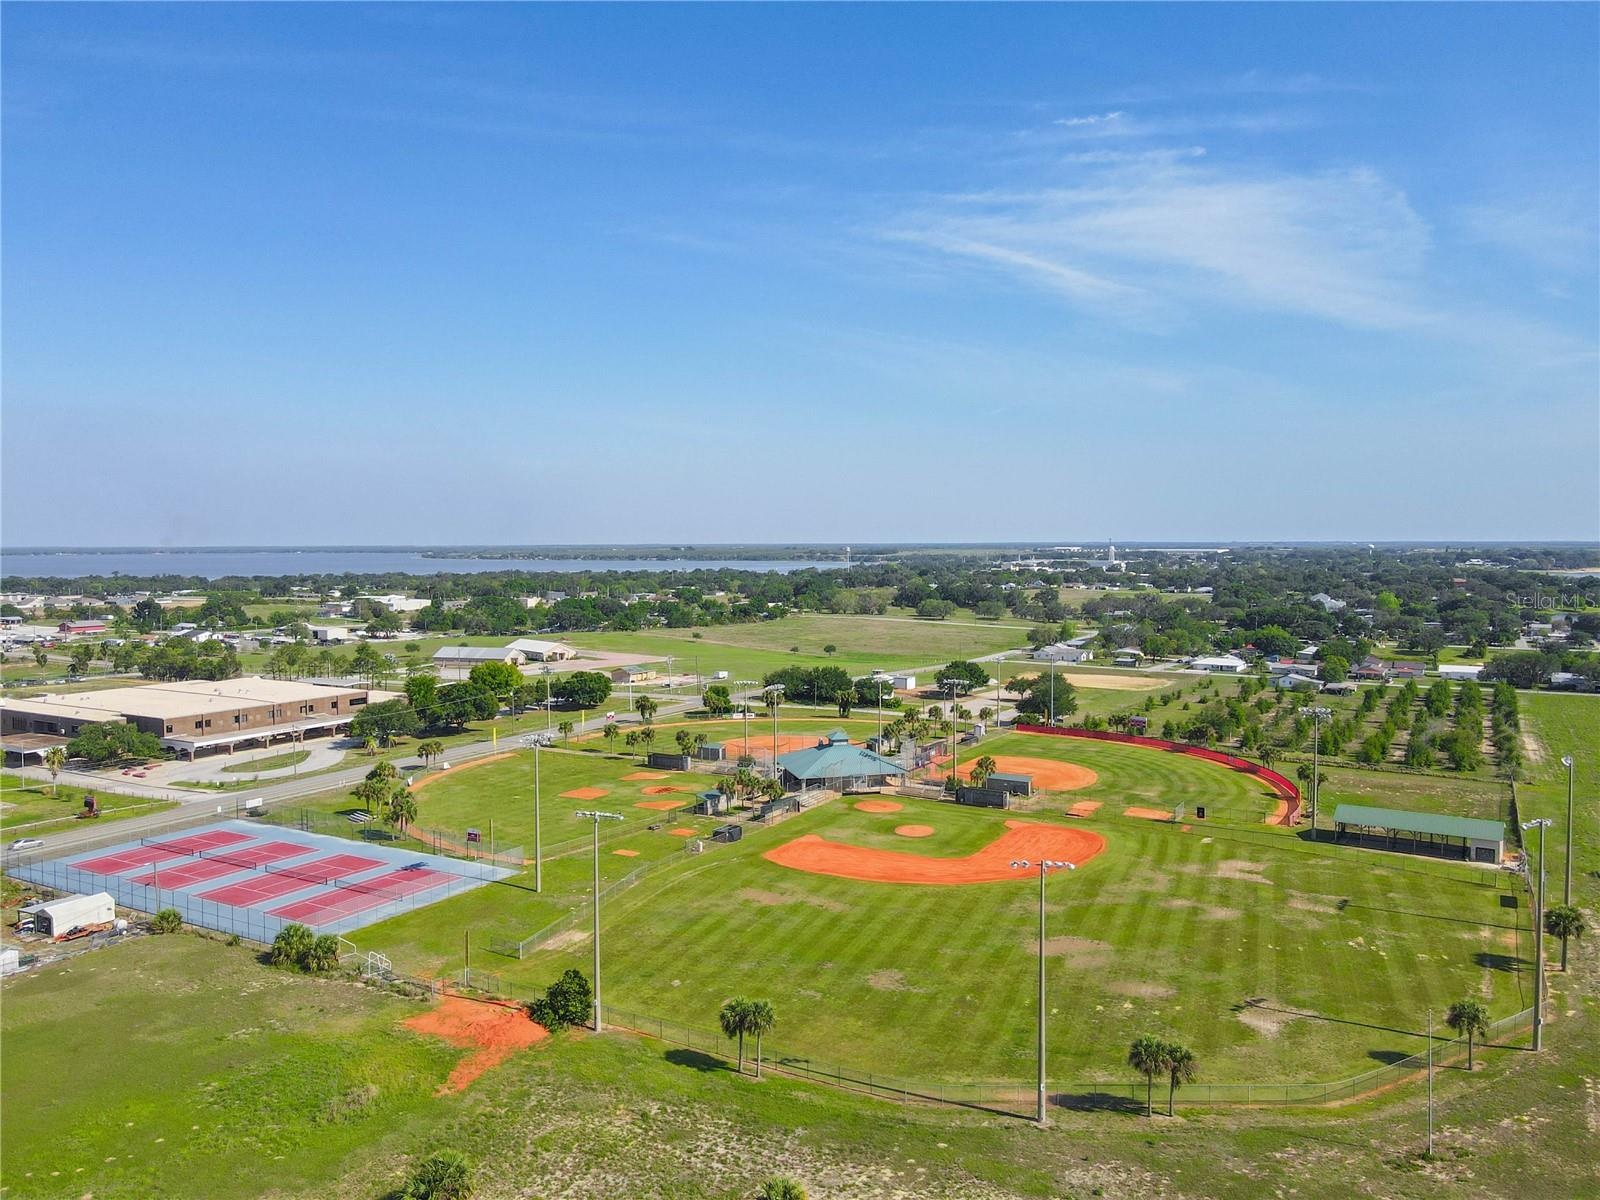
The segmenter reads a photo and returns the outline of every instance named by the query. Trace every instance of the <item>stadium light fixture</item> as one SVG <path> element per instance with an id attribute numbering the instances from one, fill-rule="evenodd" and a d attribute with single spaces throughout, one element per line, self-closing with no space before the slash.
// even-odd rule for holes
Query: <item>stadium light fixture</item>
<path id="1" fill-rule="evenodd" d="M 542 893 L 542 854 L 541 783 L 542 767 L 540 751 L 549 745 L 549 735 L 531 735 L 524 739 L 524 744 L 534 751 L 535 762 L 534 817 L 535 889 L 536 893 Z"/>
<path id="2" fill-rule="evenodd" d="M 599 875 L 599 827 L 602 820 L 623 821 L 624 817 L 620 814 L 597 810 L 580 810 L 575 813 L 576 817 L 593 820 L 593 898 L 592 905 L 593 927 L 593 1019 L 595 1033 L 601 1032 L 603 1027 L 601 1000 L 600 963 L 600 898 Z"/>
<path id="3" fill-rule="evenodd" d="M 1570 906 L 1572 902 L 1571 889 L 1574 777 L 1575 757 L 1569 754 L 1562 757 L 1561 762 L 1567 771 L 1567 801 L 1565 835 L 1564 879 L 1563 904 Z"/>
<path id="4" fill-rule="evenodd" d="M 1075 864 L 1067 861 L 1043 859 L 1033 862 L 1025 860 L 1011 860 L 1010 866 L 1012 870 L 1025 871 L 1037 869 L 1039 877 L 1038 908 L 1038 991 L 1036 1025 L 1037 1049 L 1037 1083 L 1036 1122 L 1041 1128 L 1047 1125 L 1046 1045 L 1045 1028 L 1046 1011 L 1045 936 L 1045 882 L 1048 872 L 1055 870 L 1075 870 Z"/>
<path id="5" fill-rule="evenodd" d="M 1534 925 L 1534 941 L 1536 953 L 1536 969 L 1532 1049 L 1538 1051 L 1542 1049 L 1543 1008 L 1545 987 L 1544 982 L 1544 931 L 1543 927 L 1545 907 L 1545 831 L 1553 822 L 1548 818 L 1537 818 L 1521 824 L 1521 828 L 1526 831 L 1537 828 L 1539 832 L 1539 874 L 1535 902 Z"/>
<path id="6" fill-rule="evenodd" d="M 1324 706 L 1306 706 L 1299 710 L 1300 715 L 1312 717 L 1314 724 L 1314 746 L 1312 783 L 1312 799 L 1311 812 L 1313 840 L 1319 840 L 1318 819 L 1318 804 L 1320 793 L 1320 730 L 1323 722 L 1332 718 L 1332 710 Z"/>

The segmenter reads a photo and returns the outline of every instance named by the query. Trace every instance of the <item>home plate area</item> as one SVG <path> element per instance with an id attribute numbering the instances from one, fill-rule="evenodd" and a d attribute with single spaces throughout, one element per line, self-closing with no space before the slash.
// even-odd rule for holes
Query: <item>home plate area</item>
<path id="1" fill-rule="evenodd" d="M 36 884 L 75 893 L 109 892 L 119 905 L 150 913 L 165 908 L 176 909 L 186 923 L 269 942 L 286 923 L 301 923 L 320 933 L 343 933 L 513 874 L 510 870 L 481 862 L 455 859 L 381 842 L 348 840 L 285 827 L 235 820 L 13 868 L 14 876 Z"/>

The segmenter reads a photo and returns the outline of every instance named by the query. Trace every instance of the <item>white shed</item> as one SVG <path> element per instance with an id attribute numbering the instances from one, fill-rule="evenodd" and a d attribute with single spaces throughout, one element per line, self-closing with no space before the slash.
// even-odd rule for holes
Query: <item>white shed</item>
<path id="1" fill-rule="evenodd" d="M 85 925 L 108 924 L 115 920 L 115 905 L 113 897 L 109 893 L 102 892 L 86 895 L 74 895 L 53 901 L 36 903 L 22 908 L 20 913 L 32 916 L 34 931 L 45 936 L 59 937 Z"/>
<path id="2" fill-rule="evenodd" d="M 917 686 L 916 676 L 912 674 L 896 674 L 891 677 L 891 686 L 897 690 L 915 690 Z"/>

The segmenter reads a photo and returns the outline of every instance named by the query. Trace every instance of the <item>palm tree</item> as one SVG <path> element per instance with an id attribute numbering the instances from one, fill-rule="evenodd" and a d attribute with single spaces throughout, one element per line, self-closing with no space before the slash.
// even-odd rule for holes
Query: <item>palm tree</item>
<path id="1" fill-rule="evenodd" d="M 990 776 L 997 772 L 997 762 L 991 755 L 985 755 L 977 759 L 973 766 L 971 773 L 971 780 L 974 786 L 982 789 Z"/>
<path id="2" fill-rule="evenodd" d="M 642 695 L 636 699 L 634 707 L 639 714 L 642 722 L 648 725 L 652 720 L 659 707 L 658 702 L 648 695 Z"/>
<path id="3" fill-rule="evenodd" d="M 833 697 L 840 718 L 846 718 L 850 716 L 855 699 L 854 689 L 842 688 L 835 692 Z"/>
<path id="4" fill-rule="evenodd" d="M 1196 1056 L 1188 1048 L 1178 1044 L 1168 1044 L 1165 1048 L 1166 1068 L 1169 1078 L 1169 1093 L 1168 1116 L 1173 1116 L 1175 1091 L 1179 1086 L 1194 1081 L 1197 1065 Z"/>
<path id="5" fill-rule="evenodd" d="M 378 745 L 376 737 L 368 736 L 363 739 L 363 749 L 367 756 L 376 756 Z"/>
<path id="6" fill-rule="evenodd" d="M 1130 1044 L 1126 1063 L 1147 1078 L 1147 1117 L 1153 1115 L 1153 1078 L 1166 1068 L 1166 1047 L 1161 1040 L 1151 1035 L 1141 1035 Z"/>
<path id="7" fill-rule="evenodd" d="M 1464 1034 L 1468 1041 L 1469 1058 L 1467 1070 L 1474 1070 L 1474 1045 L 1476 1036 L 1488 1036 L 1488 1011 L 1479 1000 L 1469 998 L 1452 1003 L 1447 1011 L 1445 1023 L 1459 1035 Z"/>
<path id="8" fill-rule="evenodd" d="M 564 742 L 568 741 L 574 729 L 574 724 L 570 719 L 559 722 L 557 726 L 557 730 L 561 735 Z"/>
<path id="9" fill-rule="evenodd" d="M 603 726 L 602 735 L 609 748 L 614 748 L 615 742 L 621 734 L 620 728 L 615 722 L 609 721 Z"/>
<path id="10" fill-rule="evenodd" d="M 656 730 L 647 724 L 643 729 L 639 731 L 639 741 L 643 745 L 646 756 L 650 753 L 656 734 Z"/>
<path id="11" fill-rule="evenodd" d="M 1259 752 L 1258 756 L 1262 764 L 1270 769 L 1277 760 L 1278 756 L 1277 750 L 1271 744 L 1263 744 Z"/>
<path id="12" fill-rule="evenodd" d="M 746 1029 L 756 1038 L 755 1062 L 757 1079 L 761 1079 L 762 1038 L 773 1029 L 775 1022 L 775 1011 L 770 1001 L 764 1000 L 749 1001 L 746 1012 Z"/>
<path id="13" fill-rule="evenodd" d="M 64 746 L 57 745 L 51 747 L 44 752 L 43 761 L 44 765 L 50 774 L 52 782 L 52 796 L 56 795 L 57 786 L 56 781 L 57 777 L 64 767 L 67 760 L 67 756 Z"/>
<path id="14" fill-rule="evenodd" d="M 403 829 L 414 823 L 418 814 L 415 798 L 402 786 L 398 786 L 385 804 L 385 818 L 389 824 L 397 829 Z"/>
<path id="15" fill-rule="evenodd" d="M 748 1016 L 751 1002 L 741 997 L 734 997 L 724 1004 L 719 1013 L 719 1024 L 726 1038 L 738 1040 L 738 1072 L 743 1074 L 744 1052 L 744 1040 L 748 1027 Z"/>
<path id="16" fill-rule="evenodd" d="M 429 766 L 435 758 L 442 756 L 445 750 L 444 743 L 440 740 L 435 739 L 425 741 L 419 744 L 417 748 L 419 754 L 423 761 L 425 766 Z"/>
<path id="17" fill-rule="evenodd" d="M 1579 939 L 1586 928 L 1581 912 L 1576 906 L 1563 904 L 1551 908 L 1547 911 L 1545 919 L 1545 929 L 1548 934 L 1561 938 L 1561 958 L 1560 969 L 1565 973 L 1568 968 L 1568 938 Z"/>

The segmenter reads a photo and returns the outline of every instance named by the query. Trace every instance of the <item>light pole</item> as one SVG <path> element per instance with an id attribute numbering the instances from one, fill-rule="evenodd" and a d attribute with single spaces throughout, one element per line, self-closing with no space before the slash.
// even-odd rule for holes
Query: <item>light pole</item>
<path id="1" fill-rule="evenodd" d="M 876 742 L 878 749 L 878 753 L 882 754 L 882 702 L 883 680 L 880 675 L 876 680 L 877 690 L 876 733 Z"/>
<path id="2" fill-rule="evenodd" d="M 574 813 L 576 817 L 592 819 L 593 825 L 593 1009 L 594 1029 L 597 1034 L 602 1031 L 602 1019 L 600 973 L 600 898 L 599 875 L 599 827 L 602 820 L 623 820 L 623 815 L 597 810 L 585 810 Z"/>
<path id="3" fill-rule="evenodd" d="M 778 778 L 778 769 L 776 764 L 778 741 L 778 712 L 785 689 L 783 684 L 773 684 L 763 689 L 763 693 L 766 697 L 772 724 L 772 740 L 770 757 L 773 779 Z"/>
<path id="4" fill-rule="evenodd" d="M 758 681 L 750 680 L 736 681 L 735 686 L 743 697 L 741 703 L 743 719 L 743 753 L 741 757 L 749 757 L 749 722 L 751 714 L 750 709 L 749 690 L 757 686 Z"/>
<path id="5" fill-rule="evenodd" d="M 1427 1071 L 1428 1093 L 1428 1146 L 1427 1153 L 1431 1160 L 1434 1150 L 1433 1055 L 1433 1015 L 1430 1008 L 1428 1020 L 1428 1064 Z"/>
<path id="6" fill-rule="evenodd" d="M 1050 684 L 1049 700 L 1050 716 L 1050 724 L 1054 727 L 1056 720 L 1055 695 L 1056 665 L 1055 660 L 1051 659 Z"/>
<path id="7" fill-rule="evenodd" d="M 1521 824 L 1523 830 L 1539 828 L 1539 875 L 1535 901 L 1534 930 L 1536 961 L 1533 1038 L 1532 1049 L 1538 1052 L 1542 1047 L 1543 1006 L 1544 998 L 1544 934 L 1545 850 L 1544 841 L 1545 831 L 1553 822 L 1547 818 L 1539 818 Z"/>
<path id="8" fill-rule="evenodd" d="M 551 673 L 550 667 L 547 663 L 542 670 L 545 684 L 545 704 L 547 715 L 547 728 L 546 732 L 547 738 L 551 732 L 552 711 L 554 698 L 551 689 L 550 677 Z"/>
<path id="9" fill-rule="evenodd" d="M 1321 724 L 1332 716 L 1331 709 L 1321 706 L 1301 707 L 1300 712 L 1301 716 L 1310 716 L 1314 723 L 1314 753 L 1313 758 L 1311 818 L 1313 838 L 1319 841 L 1318 820 L 1318 804 L 1320 788 L 1320 732 Z"/>
<path id="10" fill-rule="evenodd" d="M 1574 771 L 1575 761 L 1573 755 L 1564 755 L 1561 761 L 1567 770 L 1567 800 L 1565 836 L 1563 905 L 1571 906 L 1572 842 L 1574 782 Z"/>
<path id="11" fill-rule="evenodd" d="M 542 893 L 542 841 L 541 802 L 541 752 L 546 744 L 546 739 L 535 736 L 527 738 L 526 742 L 533 749 L 535 757 L 534 830 L 535 870 L 535 893 Z"/>
<path id="12" fill-rule="evenodd" d="M 1075 863 L 1056 860 L 1039 860 L 1036 864 L 1025 860 L 1013 860 L 1010 864 L 1012 870 L 1032 870 L 1036 865 L 1039 874 L 1038 913 L 1038 990 L 1036 1024 L 1037 1084 L 1036 1121 L 1041 1128 L 1047 1124 L 1046 1109 L 1047 1098 L 1046 1075 L 1046 998 L 1045 879 L 1048 871 L 1058 869 L 1075 870 Z"/>
<path id="13" fill-rule="evenodd" d="M 958 752 L 956 716 L 956 699 L 957 681 L 953 678 L 950 682 L 951 694 L 951 704 L 949 716 L 950 724 L 950 774 L 952 794 L 956 786 L 957 777 L 957 758 Z"/>

